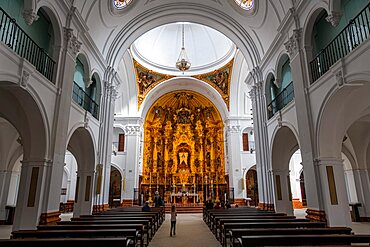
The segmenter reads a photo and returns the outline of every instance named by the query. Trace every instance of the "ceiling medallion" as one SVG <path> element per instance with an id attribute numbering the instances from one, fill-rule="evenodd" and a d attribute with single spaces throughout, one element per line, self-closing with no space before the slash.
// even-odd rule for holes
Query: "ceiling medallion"
<path id="1" fill-rule="evenodd" d="M 133 0 L 114 0 L 114 6 L 118 9 L 122 9 L 128 6 L 132 1 Z"/>
<path id="2" fill-rule="evenodd" d="M 184 24 L 182 24 L 182 47 L 178 58 L 176 64 L 176 68 L 183 72 L 188 70 L 191 66 L 191 64 L 188 58 L 185 50 L 184 41 L 185 37 L 184 30 Z"/>

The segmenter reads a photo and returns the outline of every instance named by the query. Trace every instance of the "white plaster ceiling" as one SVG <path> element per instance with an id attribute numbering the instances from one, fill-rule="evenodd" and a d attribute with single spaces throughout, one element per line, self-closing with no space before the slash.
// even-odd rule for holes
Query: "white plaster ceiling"
<path id="1" fill-rule="evenodd" d="M 182 27 L 184 27 L 184 43 L 186 52 L 191 64 L 190 69 L 183 74 L 187 75 L 191 75 L 204 73 L 212 71 L 221 67 L 231 60 L 235 56 L 236 47 L 231 40 L 221 33 L 213 29 L 203 25 L 186 22 L 179 22 L 160 26 L 149 31 L 142 35 L 132 44 L 130 49 L 134 58 L 141 64 L 150 69 L 161 73 L 175 75 L 182 75 L 183 73 L 176 68 L 175 64 L 178 58 L 182 45 Z"/>

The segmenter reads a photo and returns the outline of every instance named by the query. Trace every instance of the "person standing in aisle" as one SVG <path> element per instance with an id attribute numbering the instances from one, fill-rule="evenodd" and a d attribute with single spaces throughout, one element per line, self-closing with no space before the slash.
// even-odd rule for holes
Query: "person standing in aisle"
<path id="1" fill-rule="evenodd" d="M 174 236 L 176 235 L 176 219 L 177 213 L 175 205 L 172 205 L 171 210 L 171 222 L 170 235 L 172 238 L 172 231 Z"/>

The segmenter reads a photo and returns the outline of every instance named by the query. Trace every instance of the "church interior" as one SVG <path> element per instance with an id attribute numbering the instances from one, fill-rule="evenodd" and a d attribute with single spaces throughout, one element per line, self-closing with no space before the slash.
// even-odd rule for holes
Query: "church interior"
<path id="1" fill-rule="evenodd" d="M 0 246 L 52 246 L 90 244 L 94 246 L 181 246 L 180 241 L 196 246 L 285 246 L 370 244 L 370 42 L 370 0 L 181 0 L 0 0 Z M 172 205 L 178 212 L 178 243 L 168 236 Z M 199 235 L 194 243 L 184 236 Z M 149 205 L 150 212 L 142 212 L 143 205 Z"/>

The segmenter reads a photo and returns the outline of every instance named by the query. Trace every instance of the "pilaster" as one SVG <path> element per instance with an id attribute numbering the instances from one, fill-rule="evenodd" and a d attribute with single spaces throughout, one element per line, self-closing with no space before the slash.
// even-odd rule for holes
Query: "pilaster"
<path id="1" fill-rule="evenodd" d="M 11 180 L 11 176 L 12 172 L 10 171 L 0 171 L 0 225 L 5 223 L 6 217 L 6 210 L 5 208 L 7 204 L 8 195 L 9 191 L 9 188 Z"/>
<path id="2" fill-rule="evenodd" d="M 281 170 L 274 169 L 272 172 L 274 178 L 275 196 L 275 211 L 279 213 L 285 213 L 288 215 L 294 215 L 292 199 L 291 187 L 290 182 L 290 171 L 288 170 Z"/>
<path id="3" fill-rule="evenodd" d="M 95 172 L 93 171 L 77 171 L 77 175 L 76 194 L 73 215 L 73 217 L 78 217 L 81 215 L 91 215 L 92 211 L 93 201 L 93 184 Z"/>
<path id="4" fill-rule="evenodd" d="M 19 186 L 19 190 L 17 200 L 17 205 L 15 214 L 13 227 L 13 231 L 22 230 L 34 230 L 39 223 L 39 220 L 41 215 L 43 202 L 46 190 L 46 182 L 47 172 L 51 166 L 51 162 L 46 160 L 41 159 L 39 160 L 26 160 L 22 161 L 22 166 Z"/>
<path id="5" fill-rule="evenodd" d="M 330 227 L 339 226 L 349 227 L 351 224 L 350 212 L 345 180 L 344 175 L 343 161 L 338 159 L 330 158 L 320 158 L 317 162 L 318 169 L 320 174 L 320 182 L 322 190 L 324 208 L 327 222 Z"/>

